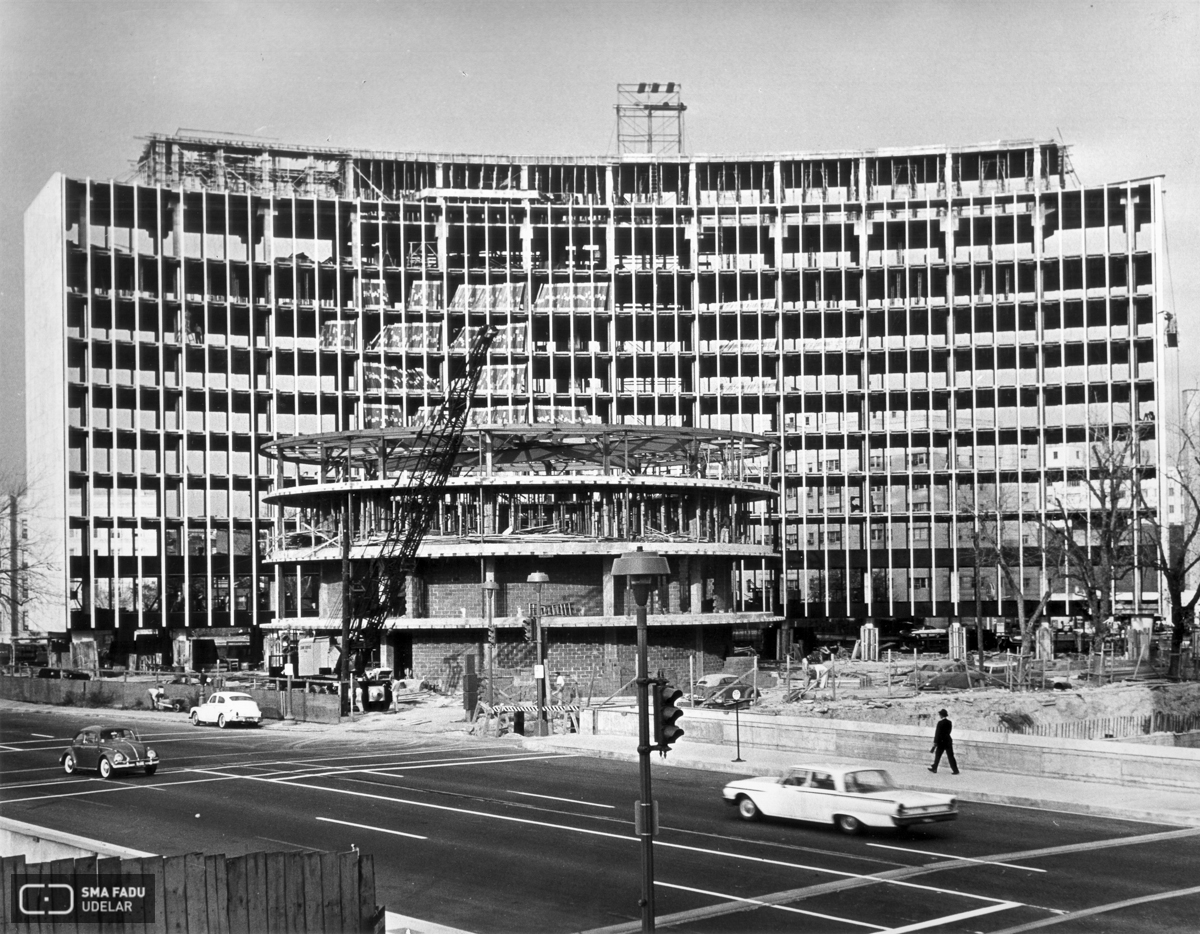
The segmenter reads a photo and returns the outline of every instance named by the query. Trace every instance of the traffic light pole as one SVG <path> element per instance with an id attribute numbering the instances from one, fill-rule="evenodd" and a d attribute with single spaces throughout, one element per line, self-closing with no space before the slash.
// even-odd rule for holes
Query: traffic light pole
<path id="1" fill-rule="evenodd" d="M 649 705 L 649 686 L 647 642 L 647 604 L 649 587 L 635 583 L 632 587 L 636 603 L 638 665 L 637 692 L 639 728 L 638 752 L 640 773 L 640 818 L 638 830 L 641 844 L 642 864 L 642 894 L 640 902 L 643 934 L 649 934 L 655 930 L 653 851 L 653 803 L 651 781 Z"/>

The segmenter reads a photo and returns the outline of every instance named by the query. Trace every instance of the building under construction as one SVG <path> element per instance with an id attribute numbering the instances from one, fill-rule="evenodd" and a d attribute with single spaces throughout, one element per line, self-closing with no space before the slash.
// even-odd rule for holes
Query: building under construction
<path id="1" fill-rule="evenodd" d="M 388 514 L 377 493 L 391 452 L 443 401 L 450 366 L 474 327 L 497 327 L 458 464 L 410 585 L 405 613 L 387 623 L 398 662 L 485 639 L 483 582 L 504 584 L 495 615 L 515 627 L 520 606 L 571 608 L 542 614 L 599 646 L 633 641 L 607 568 L 612 556 L 640 544 L 672 557 L 672 575 L 652 609 L 652 640 L 719 653 L 738 643 L 773 655 L 814 621 L 913 616 L 943 624 L 965 616 L 1003 617 L 1046 583 L 1037 551 L 1023 558 L 1024 595 L 1010 590 L 993 567 L 977 574 L 965 547 L 978 516 L 1002 509 L 1027 530 L 1046 509 L 1046 489 L 1088 469 L 1088 433 L 1141 425 L 1141 460 L 1150 485 L 1162 485 L 1164 407 L 1173 322 L 1162 302 L 1162 178 L 1080 186 L 1059 142 L 1033 141 L 827 153 L 691 156 L 629 146 L 616 156 L 540 157 L 354 151 L 185 135 L 149 137 L 130 182 L 52 177 L 26 214 L 28 453 L 59 512 L 42 530 L 63 555 L 59 602 L 39 607 L 41 622 L 112 652 L 193 661 L 212 653 L 259 661 L 263 630 L 326 627 L 341 614 L 334 500 L 349 495 L 354 548 L 367 550 Z M 1156 584 L 1142 580 L 1131 600 L 1156 601 Z M 539 599 L 526 579 L 535 570 L 549 575 Z"/>

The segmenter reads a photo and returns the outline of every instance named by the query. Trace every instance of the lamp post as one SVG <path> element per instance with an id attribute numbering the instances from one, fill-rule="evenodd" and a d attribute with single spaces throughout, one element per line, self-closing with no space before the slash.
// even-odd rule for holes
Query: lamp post
<path id="1" fill-rule="evenodd" d="M 669 574 L 669 565 L 665 558 L 654 552 L 644 552 L 639 546 L 636 551 L 624 554 L 613 562 L 612 577 L 626 577 L 636 605 L 637 639 L 637 693 L 639 732 L 638 754 L 639 758 L 641 797 L 637 804 L 638 811 L 637 832 L 641 840 L 642 866 L 642 892 L 641 901 L 643 934 L 654 932 L 653 813 L 650 762 L 649 698 L 649 683 L 647 655 L 647 603 L 655 578 Z"/>
<path id="2" fill-rule="evenodd" d="M 536 736 L 546 736 L 548 732 L 545 714 L 545 701 L 546 695 L 541 616 L 542 585 L 550 581 L 547 573 L 536 571 L 527 576 L 527 582 L 536 584 L 536 612 L 533 616 L 533 625 L 535 641 L 535 667 L 534 672 L 536 692 Z"/>
<path id="3" fill-rule="evenodd" d="M 486 620 L 488 631 L 488 707 L 493 709 L 495 705 L 494 688 L 494 667 L 496 651 L 494 624 L 494 597 L 499 588 L 498 583 L 492 579 L 487 579 L 482 582 L 481 586 Z"/>

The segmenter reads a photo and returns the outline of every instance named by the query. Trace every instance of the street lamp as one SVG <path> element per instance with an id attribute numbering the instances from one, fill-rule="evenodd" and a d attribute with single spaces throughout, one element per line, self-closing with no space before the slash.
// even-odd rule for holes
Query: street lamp
<path id="1" fill-rule="evenodd" d="M 638 751 L 640 770 L 641 798 L 637 805 L 638 820 L 636 829 L 641 841 L 642 863 L 642 931 L 646 934 L 654 931 L 653 814 L 650 761 L 649 704 L 649 683 L 647 655 L 647 601 L 656 579 L 669 574 L 669 565 L 666 559 L 656 552 L 644 552 L 639 545 L 636 551 L 622 555 L 613 562 L 612 577 L 627 577 L 627 587 L 632 592 L 636 606 L 637 640 L 638 651 L 637 692 L 639 731 Z"/>
<path id="2" fill-rule="evenodd" d="M 536 692 L 536 736 L 544 736 L 548 734 L 545 712 L 545 699 L 546 695 L 541 618 L 542 585 L 549 582 L 549 577 L 545 572 L 535 571 L 528 575 L 526 582 L 536 584 L 536 613 L 532 614 L 535 640 L 535 665 L 534 672 Z"/>
<path id="3" fill-rule="evenodd" d="M 488 633 L 488 707 L 493 709 L 495 705 L 494 688 L 494 665 L 497 646 L 494 627 L 494 597 L 500 586 L 493 578 L 482 581 L 481 587 Z M 489 718 L 492 713 L 489 709 Z"/>

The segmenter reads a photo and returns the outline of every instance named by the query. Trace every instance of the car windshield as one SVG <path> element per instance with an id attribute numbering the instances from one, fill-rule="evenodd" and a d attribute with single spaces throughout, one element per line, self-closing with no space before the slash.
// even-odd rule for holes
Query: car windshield
<path id="1" fill-rule="evenodd" d="M 241 701 L 253 701 L 253 699 L 250 695 L 241 693 L 235 693 L 227 695 L 227 697 L 230 702 Z"/>
<path id="2" fill-rule="evenodd" d="M 136 731 L 132 728 L 113 728 L 102 730 L 101 740 L 133 741 L 137 741 L 139 737 Z"/>
<path id="3" fill-rule="evenodd" d="M 889 774 L 882 770 L 865 770 L 848 773 L 845 778 L 846 790 L 853 793 L 867 794 L 871 793 L 891 790 L 895 787 Z"/>

